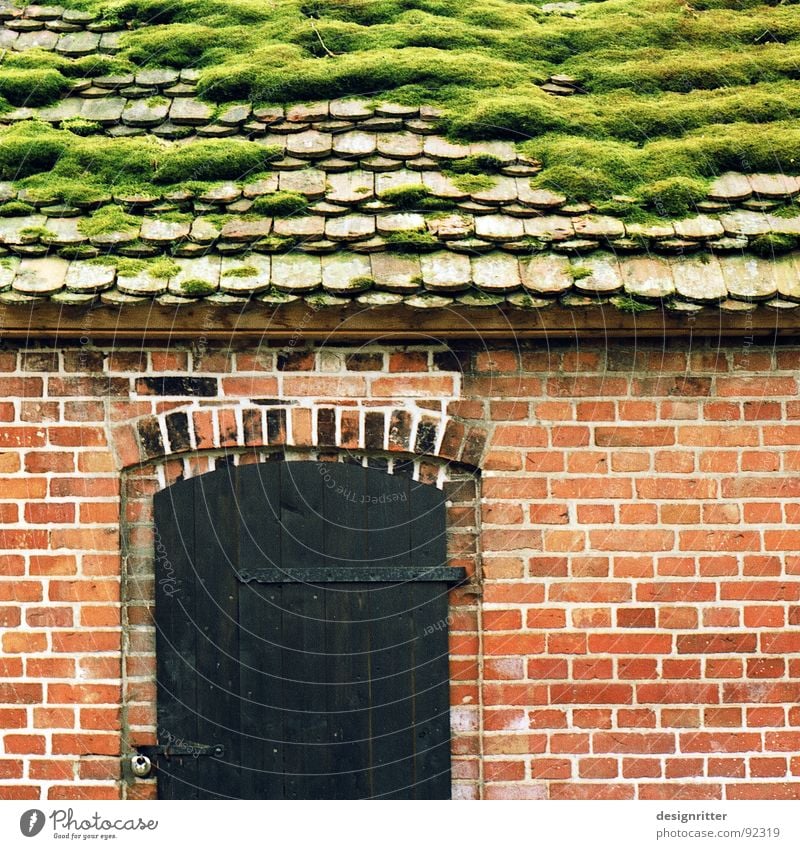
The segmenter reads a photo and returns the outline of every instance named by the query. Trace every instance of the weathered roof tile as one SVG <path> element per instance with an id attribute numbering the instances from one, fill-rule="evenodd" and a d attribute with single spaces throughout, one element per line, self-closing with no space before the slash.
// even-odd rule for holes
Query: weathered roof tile
<path id="1" fill-rule="evenodd" d="M 147 242 L 160 245 L 168 245 L 188 237 L 191 229 L 191 221 L 170 221 L 151 218 L 143 218 L 140 233 L 140 238 Z"/>
<path id="2" fill-rule="evenodd" d="M 275 219 L 273 225 L 274 233 L 280 236 L 295 237 L 300 239 L 317 241 L 323 238 L 325 233 L 325 218 L 318 215 L 311 215 L 307 216 L 299 216 L 280 219 Z"/>
<path id="3" fill-rule="evenodd" d="M 571 273 L 573 277 L 575 287 L 578 291 L 589 294 L 615 294 L 623 289 L 623 282 L 618 263 L 614 257 L 610 255 L 595 254 L 572 262 Z"/>
<path id="4" fill-rule="evenodd" d="M 401 255 L 382 252 L 372 254 L 370 258 L 372 274 L 376 287 L 393 293 L 406 294 L 415 292 L 419 289 L 422 282 L 421 260 L 428 256 Z"/>
<path id="5" fill-rule="evenodd" d="M 343 99 L 331 101 L 329 105 L 329 112 L 332 117 L 350 120 L 366 119 L 372 117 L 374 110 L 367 101 L 356 99 Z"/>
<path id="6" fill-rule="evenodd" d="M 269 235 L 272 229 L 273 222 L 271 218 L 259 218 L 250 220 L 240 219 L 235 219 L 228 221 L 222 226 L 221 233 L 221 238 L 228 241 L 244 243 L 252 242 Z"/>
<path id="7" fill-rule="evenodd" d="M 346 158 L 358 158 L 370 156 L 376 152 L 377 140 L 376 134 L 357 131 L 350 131 L 333 137 L 332 149 L 339 156 Z"/>
<path id="8" fill-rule="evenodd" d="M 219 288 L 221 258 L 217 255 L 206 255 L 191 260 L 179 259 L 174 260 L 179 268 L 178 273 L 169 280 L 168 289 L 169 294 L 185 297 L 200 297 L 210 294 Z"/>
<path id="9" fill-rule="evenodd" d="M 281 172 L 279 176 L 279 185 L 281 191 L 293 192 L 301 194 L 313 199 L 320 199 L 325 196 L 327 179 L 324 172 L 313 169 L 309 169 L 302 171 L 289 171 Z"/>
<path id="10" fill-rule="evenodd" d="M 701 258 L 693 257 L 683 257 L 672 262 L 672 270 L 676 293 L 683 298 L 698 302 L 713 302 L 721 300 L 727 297 L 727 289 L 720 265 L 716 257 L 705 255 Z"/>
<path id="11" fill-rule="evenodd" d="M 472 273 L 474 284 L 478 289 L 495 294 L 509 292 L 519 289 L 522 284 L 519 265 L 516 258 L 506 253 L 495 252 L 476 257 L 472 261 Z"/>
<path id="12" fill-rule="evenodd" d="M 368 257 L 355 254 L 335 254 L 322 257 L 322 285 L 326 292 L 336 295 L 351 294 L 364 291 L 372 286 L 371 265 Z"/>
<path id="13" fill-rule="evenodd" d="M 435 160 L 450 160 L 461 159 L 469 156 L 470 151 L 468 146 L 453 143 L 441 137 L 432 135 L 425 138 L 423 149 L 425 155 Z"/>
<path id="14" fill-rule="evenodd" d="M 472 271 L 469 259 L 466 255 L 439 251 L 429 254 L 425 254 L 420 257 L 422 279 L 426 289 L 435 292 L 458 292 L 467 289 L 472 281 Z"/>
<path id="15" fill-rule="evenodd" d="M 356 241 L 368 238 L 375 234 L 375 217 L 363 215 L 350 215 L 342 217 L 327 219 L 326 224 L 326 237 L 338 241 Z"/>
<path id="16" fill-rule="evenodd" d="M 524 220 L 524 231 L 527 236 L 549 242 L 565 240 L 573 236 L 575 231 L 572 220 L 564 216 L 545 216 L 537 218 Z"/>
<path id="17" fill-rule="evenodd" d="M 69 291 L 77 293 L 97 293 L 110 288 L 115 284 L 116 272 L 114 265 L 104 265 L 80 261 L 70 262 L 64 279 L 65 285 Z"/>
<path id="18" fill-rule="evenodd" d="M 426 227 L 424 216 L 418 213 L 404 212 L 406 213 L 395 213 L 381 214 L 376 217 L 377 232 L 382 235 L 405 231 L 424 231 Z"/>
<path id="19" fill-rule="evenodd" d="M 607 216 L 588 216 L 574 220 L 574 226 L 576 235 L 590 239 L 595 238 L 613 238 L 626 236 L 625 226 L 621 220 Z"/>
<path id="20" fill-rule="evenodd" d="M 719 220 L 705 215 L 699 215 L 695 217 L 674 222 L 674 227 L 675 233 L 681 238 L 692 240 L 703 240 L 715 238 L 722 236 L 725 232 L 723 227 Z"/>
<path id="21" fill-rule="evenodd" d="M 498 205 L 516 202 L 518 198 L 518 193 L 515 179 L 507 177 L 493 177 L 493 184 L 490 188 L 473 191 L 470 195 L 473 200 L 480 203 L 492 205 Z"/>
<path id="22" fill-rule="evenodd" d="M 526 290 L 538 295 L 557 296 L 567 291 L 573 286 L 573 276 L 570 262 L 566 257 L 551 255 L 538 255 L 520 262 L 520 266 L 522 274 L 522 283 Z"/>
<path id="23" fill-rule="evenodd" d="M 321 284 L 322 278 L 320 257 L 297 253 L 272 256 L 272 286 L 280 291 L 295 294 L 315 291 Z"/>
<path id="24" fill-rule="evenodd" d="M 720 216 L 720 222 L 726 234 L 730 236 L 754 236 L 767 233 L 770 229 L 769 220 L 765 214 L 740 210 L 735 210 L 729 213 Z"/>
<path id="25" fill-rule="evenodd" d="M 22 259 L 17 269 L 17 273 L 13 282 L 13 289 L 19 293 L 38 297 L 51 295 L 63 288 L 69 263 L 65 260 L 56 258 L 38 258 L 36 259 Z"/>
<path id="26" fill-rule="evenodd" d="M 303 159 L 317 159 L 329 156 L 332 150 L 333 138 L 329 133 L 322 133 L 315 130 L 308 130 L 288 137 L 286 151 L 291 155 Z"/>
<path id="27" fill-rule="evenodd" d="M 173 99 L 172 104 L 169 110 L 169 118 L 172 123 L 178 125 L 201 126 L 207 124 L 211 119 L 213 115 L 213 108 L 208 104 L 191 97 L 181 97 Z"/>
<path id="28" fill-rule="evenodd" d="M 358 170 L 350 172 L 330 174 L 327 178 L 327 189 L 326 200 L 333 204 L 355 205 L 370 200 L 375 197 L 376 178 L 374 174 L 365 171 Z"/>
<path id="29" fill-rule="evenodd" d="M 746 175 L 734 172 L 726 172 L 716 179 L 711 186 L 709 192 L 709 196 L 712 200 L 716 200 L 733 203 L 748 199 L 752 194 L 752 188 L 749 180 Z"/>
<path id="30" fill-rule="evenodd" d="M 512 241 L 521 238 L 525 233 L 523 221 L 506 215 L 482 215 L 475 218 L 475 233 L 480 238 L 500 242 Z"/>
<path id="31" fill-rule="evenodd" d="M 800 182 L 797 177 L 780 174 L 754 174 L 749 177 L 750 185 L 754 194 L 762 198 L 782 200 L 800 195 Z"/>
<path id="32" fill-rule="evenodd" d="M 620 264 L 626 293 L 632 296 L 654 299 L 666 298 L 674 293 L 675 287 L 671 267 L 666 260 L 655 257 L 627 257 L 620 260 Z"/>
<path id="33" fill-rule="evenodd" d="M 755 301 L 766 300 L 775 296 L 778 291 L 778 280 L 772 262 L 752 256 L 730 256 L 722 266 L 722 272 L 730 297 L 736 300 Z"/>
<path id="34" fill-rule="evenodd" d="M 271 282 L 271 256 L 257 253 L 253 253 L 246 256 L 228 257 L 223 257 L 221 263 L 220 290 L 231 295 L 244 295 L 258 294 L 269 289 Z"/>
<path id="35" fill-rule="evenodd" d="M 522 178 L 516 178 L 519 201 L 524 204 L 539 209 L 548 210 L 552 210 L 562 206 L 566 203 L 566 196 L 553 192 L 547 189 L 533 189 L 530 185 L 530 180 Z"/>
<path id="36" fill-rule="evenodd" d="M 376 143 L 378 153 L 390 159 L 404 160 L 416 157 L 422 154 L 423 148 L 423 141 L 419 136 L 405 132 L 385 133 L 377 135 Z"/>

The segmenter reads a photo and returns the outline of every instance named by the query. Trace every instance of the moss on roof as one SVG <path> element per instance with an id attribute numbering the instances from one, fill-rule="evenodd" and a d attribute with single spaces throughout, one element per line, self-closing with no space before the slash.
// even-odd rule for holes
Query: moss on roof
<path id="1" fill-rule="evenodd" d="M 93 63 L 107 71 L 142 66 L 201 67 L 200 92 L 215 103 L 246 100 L 262 105 L 353 95 L 439 105 L 445 128 L 452 136 L 468 139 L 511 138 L 545 165 L 538 181 L 576 200 L 607 200 L 614 194 L 647 195 L 658 182 L 681 177 L 689 194 L 709 178 L 726 170 L 797 173 L 800 160 L 800 90 L 796 82 L 800 60 L 800 19 L 796 0 L 691 0 L 585 0 L 575 13 L 544 12 L 536 0 L 292 0 L 70 0 L 66 6 L 100 12 L 106 20 L 129 26 L 120 55 L 69 60 L 36 50 L 7 58 L 0 73 L 0 94 L 13 104 L 50 101 L 64 92 L 69 77 L 86 75 Z M 558 99 L 546 93 L 540 85 L 553 73 L 572 75 L 581 81 L 582 94 Z M 29 174 L 51 166 L 53 155 L 51 137 L 45 132 L 33 156 L 18 161 Z M 160 180 L 181 179 L 184 163 L 177 158 L 161 167 Z M 0 164 L 9 162 L 5 148 L 18 144 L 12 132 L 0 135 Z M 105 143 L 129 163 L 128 140 Z M 102 182 L 106 156 L 103 151 L 97 179 Z M 220 162 L 210 151 L 209 168 L 212 172 Z"/>

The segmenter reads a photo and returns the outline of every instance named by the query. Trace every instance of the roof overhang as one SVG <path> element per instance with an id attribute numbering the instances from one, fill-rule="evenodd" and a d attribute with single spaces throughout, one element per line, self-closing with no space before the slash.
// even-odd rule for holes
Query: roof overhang
<path id="1" fill-rule="evenodd" d="M 800 310 L 782 310 L 754 304 L 730 313 L 711 306 L 689 316 L 673 313 L 663 307 L 642 313 L 627 313 L 607 304 L 570 309 L 556 302 L 543 309 L 516 309 L 506 304 L 501 306 L 418 309 L 402 303 L 380 308 L 352 303 L 345 306 L 315 309 L 303 300 L 276 306 L 256 302 L 243 307 L 225 309 L 201 302 L 177 307 L 148 302 L 117 309 L 101 306 L 89 310 L 50 303 L 0 307 L 0 340 L 32 338 L 58 341 L 85 340 L 272 340 L 297 344 L 304 341 L 404 341 L 439 340 L 588 339 L 650 337 L 741 337 L 788 336 L 800 334 Z"/>

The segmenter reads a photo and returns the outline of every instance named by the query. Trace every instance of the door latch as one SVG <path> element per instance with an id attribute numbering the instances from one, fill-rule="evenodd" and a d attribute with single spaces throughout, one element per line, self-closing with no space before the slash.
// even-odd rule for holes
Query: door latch
<path id="1" fill-rule="evenodd" d="M 148 778 L 157 767 L 159 758 L 184 757 L 209 757 L 222 758 L 225 754 L 225 746 L 220 744 L 203 744 L 182 740 L 178 742 L 156 745 L 144 745 L 136 747 L 135 752 L 123 758 L 123 772 L 130 779 L 139 779 Z"/>
<path id="2" fill-rule="evenodd" d="M 155 745 L 145 745 L 137 747 L 137 753 L 152 760 L 162 757 L 168 758 L 173 757 L 209 757 L 222 758 L 225 754 L 225 747 L 220 744 L 204 744 L 182 740 L 178 742 Z"/>

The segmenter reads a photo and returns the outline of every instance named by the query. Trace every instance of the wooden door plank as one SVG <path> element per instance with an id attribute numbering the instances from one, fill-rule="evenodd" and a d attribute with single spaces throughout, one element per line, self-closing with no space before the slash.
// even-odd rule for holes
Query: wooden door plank
<path id="1" fill-rule="evenodd" d="M 287 584 L 283 588 L 283 632 L 285 656 L 284 663 L 285 744 L 284 755 L 286 797 L 292 799 L 325 798 L 331 769 L 325 687 L 325 602 L 323 590 L 313 585 Z M 280 489 L 281 553 L 283 568 L 296 568 L 323 556 L 324 525 L 322 516 L 323 495 L 316 463 L 282 464 Z"/>
<path id="2" fill-rule="evenodd" d="M 370 636 L 372 757 L 371 796 L 381 798 L 410 798 L 413 791 L 413 707 L 411 658 L 412 626 L 407 597 L 402 584 L 376 584 L 369 584 Z M 407 477 L 392 476 L 368 469 L 366 480 L 367 523 L 366 540 L 368 555 L 372 564 L 393 567 L 410 565 L 410 537 L 408 492 L 409 482 Z"/>
<path id="3" fill-rule="evenodd" d="M 195 593 L 192 561 L 194 554 L 194 528 L 193 517 L 196 482 L 180 482 L 154 496 L 154 516 L 156 528 L 155 559 L 155 598 L 157 678 L 157 719 L 158 741 L 162 744 L 197 741 L 195 621 Z M 156 771 L 158 797 L 162 799 L 197 799 L 197 758 L 159 758 Z"/>
<path id="4" fill-rule="evenodd" d="M 413 618 L 410 614 L 410 602 L 406 584 L 376 584 L 369 584 L 370 636 L 370 662 L 372 747 L 371 796 L 375 798 L 413 799 L 414 770 L 413 745 L 414 721 L 414 701 L 412 687 L 412 668 Z"/>
<path id="5" fill-rule="evenodd" d="M 320 564 L 329 567 L 359 567 L 366 564 L 367 553 L 364 541 L 366 522 L 366 504 L 362 497 L 365 489 L 366 469 L 356 465 L 336 463 L 318 464 L 318 479 L 322 487 L 323 505 L 323 546 L 324 556 Z"/>
<path id="6" fill-rule="evenodd" d="M 414 797 L 420 799 L 447 799 L 451 796 L 450 751 L 449 658 L 448 651 L 448 586 L 444 583 L 413 582 L 409 586 L 413 621 L 412 670 L 415 724 L 414 733 Z M 409 493 L 412 558 L 418 562 L 444 566 L 447 560 L 444 494 L 435 487 L 412 482 Z"/>
<path id="7" fill-rule="evenodd" d="M 282 629 L 283 585 L 279 584 L 241 586 L 240 591 L 240 686 L 241 690 L 240 717 L 242 762 L 241 773 L 241 799 L 284 799 L 284 675 L 288 673 L 283 664 L 284 653 Z"/>
<path id="8" fill-rule="evenodd" d="M 326 691 L 332 769 L 326 799 L 366 799 L 369 795 L 370 737 L 369 631 L 367 593 L 363 585 L 329 583 L 324 586 L 326 605 L 327 648 Z"/>
<path id="9" fill-rule="evenodd" d="M 363 799 L 369 796 L 370 738 L 369 631 L 367 595 L 361 583 L 326 583 L 327 671 L 327 709 L 333 771 L 328 791 L 330 799 Z M 365 542 L 366 504 L 362 497 L 365 487 L 366 470 L 358 465 L 329 463 L 319 469 L 323 487 L 324 541 L 325 566 L 339 569 L 350 568 L 357 574 L 368 565 Z"/>
<path id="10" fill-rule="evenodd" d="M 319 587 L 297 584 L 284 584 L 283 588 L 284 702 L 285 709 L 284 778 L 286 799 L 313 799 L 326 798 L 331 767 L 328 746 L 329 732 L 324 682 L 325 672 L 325 604 L 323 590 Z"/>
<path id="11" fill-rule="evenodd" d="M 448 605 L 446 584 L 414 582 L 408 586 L 413 607 L 412 688 L 414 695 L 414 799 L 447 799 L 451 798 L 450 703 L 448 640 Z"/>
<path id="12" fill-rule="evenodd" d="M 367 527 L 366 536 L 367 556 L 371 565 L 387 567 L 411 565 L 410 551 L 409 496 L 409 480 L 404 477 L 390 475 L 371 469 L 366 469 L 365 497 L 367 512 Z"/>
<path id="13" fill-rule="evenodd" d="M 242 755 L 242 799 L 280 799 L 284 798 L 283 753 L 284 727 L 283 682 L 284 677 L 282 627 L 283 604 L 281 584 L 248 583 L 239 585 L 240 720 Z M 263 563 L 281 569 L 280 495 L 280 465 L 276 463 L 239 466 L 239 570 L 252 569 Z"/>
<path id="14" fill-rule="evenodd" d="M 240 734 L 238 588 L 236 569 L 239 561 L 238 516 L 239 507 L 236 489 L 236 466 L 229 466 L 213 474 L 199 477 L 195 500 L 195 562 L 197 573 L 197 690 L 199 742 L 225 745 L 225 757 L 198 759 L 199 798 L 238 798 L 241 756 Z"/>

